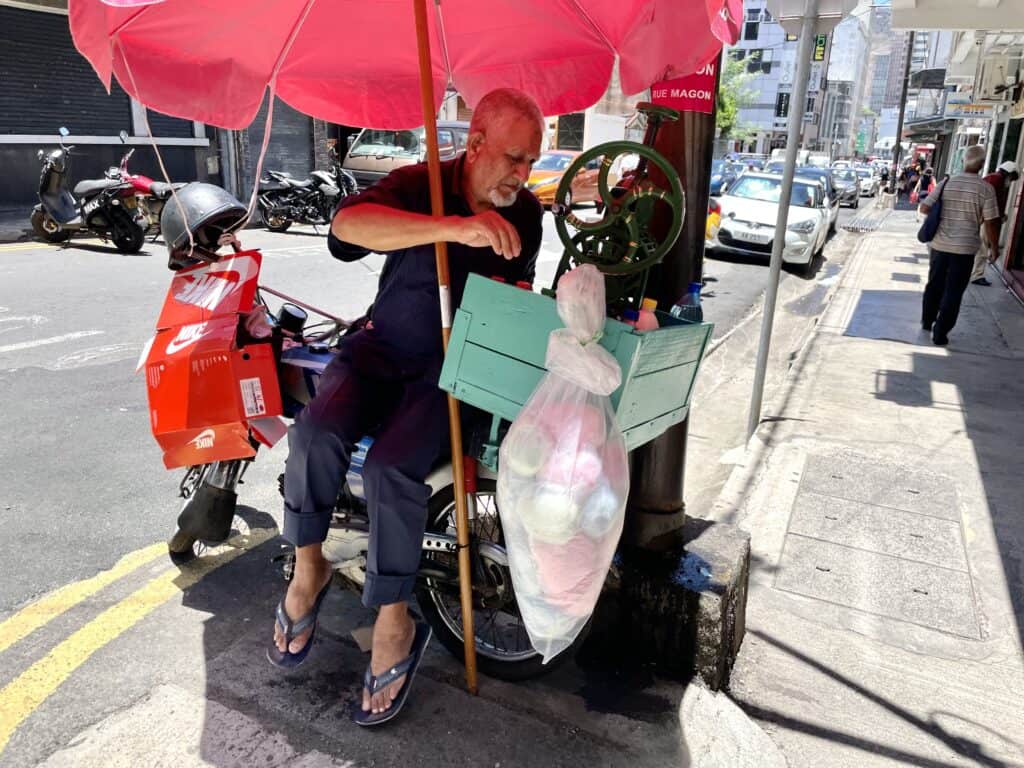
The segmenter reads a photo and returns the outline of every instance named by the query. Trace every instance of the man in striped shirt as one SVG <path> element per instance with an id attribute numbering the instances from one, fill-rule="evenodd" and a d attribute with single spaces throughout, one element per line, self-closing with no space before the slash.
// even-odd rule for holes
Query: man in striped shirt
<path id="1" fill-rule="evenodd" d="M 941 214 L 937 231 L 930 245 L 930 268 L 922 305 L 922 328 L 930 331 L 935 345 L 947 345 L 949 332 L 956 323 L 963 294 L 968 284 L 974 263 L 974 256 L 981 246 L 980 229 L 984 222 L 990 243 L 998 243 L 999 212 L 994 188 L 978 175 L 984 164 L 986 152 L 983 146 L 974 145 L 966 149 L 963 171 L 935 188 L 919 207 L 925 216 L 941 197 Z M 995 259 L 997 251 L 991 250 L 990 261 Z"/>

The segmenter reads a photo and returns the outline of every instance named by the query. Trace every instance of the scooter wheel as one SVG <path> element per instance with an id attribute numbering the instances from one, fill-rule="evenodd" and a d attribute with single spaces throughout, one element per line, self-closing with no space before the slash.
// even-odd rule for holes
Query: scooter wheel
<path id="1" fill-rule="evenodd" d="M 70 239 L 71 233 L 61 229 L 57 223 L 50 215 L 40 208 L 35 208 L 31 215 L 31 225 L 33 230 L 36 235 L 47 242 L 52 243 L 64 242 Z"/>
<path id="2" fill-rule="evenodd" d="M 144 243 L 145 237 L 145 230 L 140 226 L 126 213 L 120 209 L 115 209 L 113 216 L 111 238 L 117 250 L 121 253 L 136 253 L 140 251 Z"/>

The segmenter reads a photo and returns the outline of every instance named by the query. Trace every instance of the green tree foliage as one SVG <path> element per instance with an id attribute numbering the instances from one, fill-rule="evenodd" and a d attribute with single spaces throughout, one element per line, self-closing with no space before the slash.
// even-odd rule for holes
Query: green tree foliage
<path id="1" fill-rule="evenodd" d="M 722 58 L 723 63 L 716 102 L 716 126 L 722 138 L 744 139 L 752 132 L 739 121 L 739 110 L 750 104 L 754 95 L 753 91 L 748 87 L 753 75 L 748 72 L 744 62 L 736 60 L 726 54 Z"/>

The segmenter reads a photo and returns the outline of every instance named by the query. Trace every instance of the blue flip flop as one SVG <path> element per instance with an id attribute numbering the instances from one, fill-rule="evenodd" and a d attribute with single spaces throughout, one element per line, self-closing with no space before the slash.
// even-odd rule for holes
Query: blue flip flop
<path id="1" fill-rule="evenodd" d="M 276 621 L 284 633 L 286 650 L 281 652 L 273 640 L 267 648 L 266 654 L 269 661 L 276 666 L 287 669 L 292 669 L 300 665 L 306 658 L 313 644 L 315 636 L 318 613 L 332 583 L 333 577 L 322 589 L 318 595 L 310 612 L 293 622 L 286 613 L 284 597 L 279 603 L 276 610 Z M 297 653 L 291 653 L 287 649 L 295 636 L 305 631 L 311 626 L 312 630 L 306 643 Z"/>
<path id="2" fill-rule="evenodd" d="M 362 710 L 361 703 L 357 704 L 352 716 L 355 723 L 362 726 L 376 726 L 389 721 L 399 714 L 408 696 L 415 675 L 432 635 L 432 629 L 426 624 L 421 622 L 416 624 L 416 630 L 410 655 L 378 677 L 373 675 L 368 664 L 364 677 L 364 687 L 372 696 L 385 688 L 405 674 L 406 678 L 396 698 L 387 710 L 377 713 Z"/>

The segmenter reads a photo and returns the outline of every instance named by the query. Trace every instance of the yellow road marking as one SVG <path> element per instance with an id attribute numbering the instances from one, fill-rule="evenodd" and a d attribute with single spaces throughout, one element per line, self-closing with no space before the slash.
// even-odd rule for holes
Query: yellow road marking
<path id="1" fill-rule="evenodd" d="M 66 680 L 71 674 L 94 654 L 176 595 L 192 586 L 214 570 L 228 563 L 249 549 L 258 546 L 276 534 L 276 530 L 257 528 L 245 537 L 236 537 L 227 543 L 232 546 L 213 556 L 205 556 L 193 562 L 188 570 L 169 569 L 117 604 L 108 609 L 63 641 L 0 691 L 0 755 L 4 750 L 16 728 Z"/>
<path id="2" fill-rule="evenodd" d="M 26 250 L 46 247 L 47 244 L 31 242 L 33 243 L 17 243 L 0 245 L 0 252 L 4 252 L 22 250 Z"/>
<path id="3" fill-rule="evenodd" d="M 85 599 L 137 568 L 167 553 L 167 544 L 159 543 L 141 549 L 124 556 L 111 568 L 88 579 L 64 586 L 37 601 L 0 623 L 0 653 Z"/>

